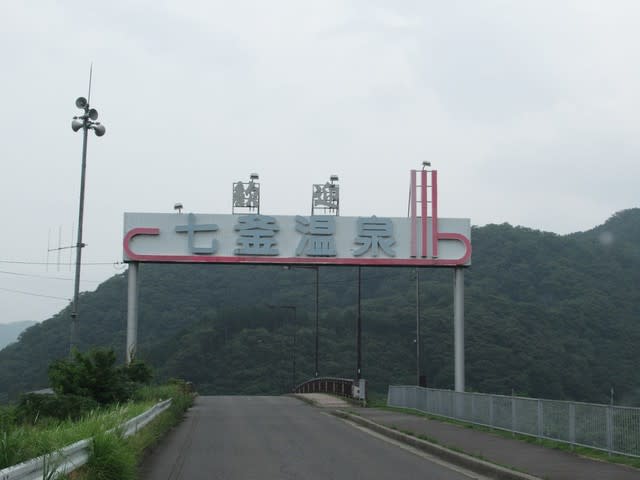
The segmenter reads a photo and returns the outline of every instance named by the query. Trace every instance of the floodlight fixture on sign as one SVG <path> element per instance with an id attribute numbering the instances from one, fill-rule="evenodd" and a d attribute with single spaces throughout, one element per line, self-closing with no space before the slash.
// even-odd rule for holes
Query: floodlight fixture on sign
<path id="1" fill-rule="evenodd" d="M 422 169 L 424 170 L 429 167 L 431 166 L 431 162 L 429 161 L 423 161 L 422 164 Z"/>
<path id="2" fill-rule="evenodd" d="M 174 210 L 176 210 L 179 214 L 181 213 L 183 208 L 183 204 L 179 202 L 174 204 Z"/>
<path id="3" fill-rule="evenodd" d="M 259 175 L 255 172 L 250 174 L 249 178 L 249 182 L 241 182 L 243 181 L 234 182 L 232 188 L 232 213 L 235 214 L 237 209 L 245 209 L 249 212 L 254 212 L 260 215 L 260 190 Z"/>
<path id="4" fill-rule="evenodd" d="M 339 185 L 336 183 L 339 179 L 338 175 L 332 174 L 327 182 L 323 184 L 314 184 L 312 187 L 312 201 L 311 216 L 316 215 L 316 213 L 326 215 L 339 215 Z"/>

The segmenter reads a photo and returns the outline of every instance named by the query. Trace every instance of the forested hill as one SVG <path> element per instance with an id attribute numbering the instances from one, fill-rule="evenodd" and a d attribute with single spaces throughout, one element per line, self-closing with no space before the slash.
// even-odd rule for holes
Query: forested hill
<path id="1" fill-rule="evenodd" d="M 562 236 L 504 224 L 473 228 L 473 266 L 466 271 L 466 377 L 468 389 L 485 392 L 607 402 L 613 386 L 616 403 L 640 405 L 640 208 L 622 211 L 591 231 Z M 201 393 L 282 393 L 293 383 L 314 375 L 314 270 L 273 267 L 194 265 L 142 265 L 140 269 L 139 356 L 151 363 L 160 378 L 178 376 L 194 381 Z M 389 383 L 415 383 L 415 269 L 367 268 L 362 272 L 363 374 L 373 391 L 383 392 Z M 355 369 L 356 269 L 349 267 L 320 268 L 320 374 L 352 377 Z M 67 308 L 54 317 L 24 331 L 19 341 L 0 351 L 0 393 L 14 398 L 20 391 L 47 386 L 46 369 L 50 361 L 68 354 L 69 313 Z M 430 387 L 452 388 L 453 382 L 452 269 L 422 269 L 421 282 L 423 368 Z M 113 346 L 123 358 L 126 330 L 126 273 L 105 281 L 95 292 L 81 295 L 79 336 L 82 350 L 95 345 Z M 296 306 L 295 317 L 293 308 L 269 308 L 269 304 Z"/>

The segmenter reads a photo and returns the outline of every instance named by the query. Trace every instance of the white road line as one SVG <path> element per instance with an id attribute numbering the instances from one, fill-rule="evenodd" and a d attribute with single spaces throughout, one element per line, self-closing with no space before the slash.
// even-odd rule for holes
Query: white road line
<path id="1" fill-rule="evenodd" d="M 361 431 L 386 442 L 396 446 L 424 459 L 448 469 L 452 470 L 460 474 L 476 480 L 492 480 L 492 479 L 451 463 L 445 461 L 439 458 L 424 452 L 416 448 L 398 441 L 361 426 L 353 422 L 343 418 L 339 418 L 344 422 Z M 334 416 L 326 412 L 322 412 L 323 415 Z"/>

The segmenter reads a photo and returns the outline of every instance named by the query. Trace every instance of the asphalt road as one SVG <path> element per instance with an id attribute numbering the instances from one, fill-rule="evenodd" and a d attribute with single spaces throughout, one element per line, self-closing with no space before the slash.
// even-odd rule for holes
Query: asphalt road
<path id="1" fill-rule="evenodd" d="M 222 396 L 218 397 L 199 397 L 183 422 L 170 433 L 143 463 L 140 478 L 147 480 L 250 479 L 303 479 L 307 480 L 348 479 L 395 479 L 466 480 L 480 477 L 451 469 L 447 465 L 365 431 L 297 399 L 288 397 L 257 397 Z"/>

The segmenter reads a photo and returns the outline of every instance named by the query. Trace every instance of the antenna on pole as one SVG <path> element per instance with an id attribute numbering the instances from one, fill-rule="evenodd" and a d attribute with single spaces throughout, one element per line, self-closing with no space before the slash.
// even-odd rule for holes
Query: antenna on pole
<path id="1" fill-rule="evenodd" d="M 72 270 L 72 253 L 71 249 L 69 249 L 69 253 L 68 268 L 71 273 Z M 73 245 L 74 233 L 74 227 L 72 222 L 71 232 L 70 243 L 68 244 Z"/>
<path id="2" fill-rule="evenodd" d="M 90 67 L 89 84 L 88 93 L 87 102 L 90 106 L 91 85 L 92 81 L 92 73 L 93 63 L 92 61 Z"/>
<path id="3" fill-rule="evenodd" d="M 59 271 L 63 261 L 61 256 L 63 250 L 70 250 L 69 257 L 69 269 L 71 269 L 71 250 L 78 247 L 73 243 L 74 230 L 72 225 L 71 232 L 71 243 L 68 245 L 62 245 L 63 231 L 63 226 L 59 224 L 58 229 L 58 234 L 57 247 L 51 245 L 51 228 L 49 228 L 47 254 L 46 270 L 48 271 L 50 262 L 50 255 L 52 252 L 56 252 L 56 271 L 60 272 Z"/>
<path id="4" fill-rule="evenodd" d="M 58 231 L 58 238 L 57 259 L 57 266 L 56 271 L 60 271 L 61 250 L 62 250 L 61 246 L 62 236 L 62 227 L 60 224 Z"/>
<path id="5" fill-rule="evenodd" d="M 46 260 L 46 270 L 48 273 L 49 263 L 49 257 L 51 250 L 51 228 L 49 228 L 48 233 L 47 253 Z"/>

